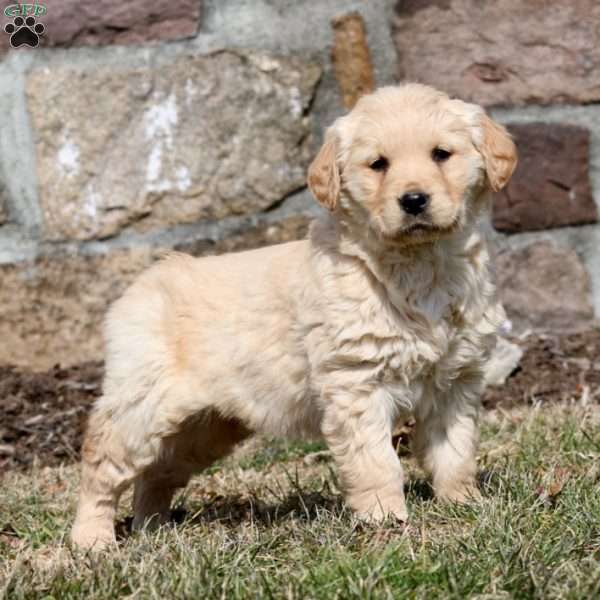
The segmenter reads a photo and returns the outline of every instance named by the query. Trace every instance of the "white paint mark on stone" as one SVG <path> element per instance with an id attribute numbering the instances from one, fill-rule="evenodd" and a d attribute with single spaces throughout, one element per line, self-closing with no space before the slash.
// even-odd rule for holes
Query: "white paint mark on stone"
<path id="1" fill-rule="evenodd" d="M 176 177 L 176 184 L 179 191 L 183 192 L 187 190 L 191 187 L 191 180 L 189 171 L 186 166 L 182 165 L 183 166 L 178 167 L 175 173 Z"/>
<path id="2" fill-rule="evenodd" d="M 185 87 L 186 99 L 186 103 L 189 108 L 198 92 L 197 88 L 194 84 L 191 79 L 187 78 Z"/>
<path id="3" fill-rule="evenodd" d="M 167 190 L 172 186 L 168 178 L 161 178 L 164 169 L 163 158 L 165 150 L 172 151 L 174 143 L 174 130 L 178 120 L 177 98 L 173 92 L 166 99 L 151 106 L 144 114 L 144 129 L 146 138 L 151 142 L 152 146 L 148 159 L 146 170 L 146 182 L 148 191 L 162 192 Z"/>
<path id="4" fill-rule="evenodd" d="M 281 65 L 279 61 L 273 58 L 265 56 L 257 56 L 254 61 L 258 68 L 265 72 L 271 72 L 280 69 Z"/>
<path id="5" fill-rule="evenodd" d="M 98 213 L 98 206 L 101 201 L 100 195 L 94 188 L 93 183 L 87 187 L 87 188 L 84 194 L 83 212 L 90 218 L 95 221 Z"/>
<path id="6" fill-rule="evenodd" d="M 303 111 L 303 106 L 300 91 L 297 87 L 291 87 L 290 90 L 290 99 L 289 101 L 292 115 L 295 119 L 301 116 Z"/>
<path id="7" fill-rule="evenodd" d="M 148 161 L 146 173 L 146 180 L 149 182 L 153 181 L 157 181 L 160 176 L 162 168 L 162 144 L 156 143 L 152 148 L 149 156 Z"/>
<path id="8" fill-rule="evenodd" d="M 146 181 L 148 191 L 153 191 L 160 192 L 168 190 L 170 186 L 170 182 L 165 179 L 160 180 L 163 167 L 162 162 L 163 147 L 162 142 L 158 141 L 153 147 L 148 158 L 146 173 Z"/>
<path id="9" fill-rule="evenodd" d="M 169 147 L 172 147 L 173 141 L 173 129 L 178 121 L 178 117 L 177 102 L 175 94 L 171 93 L 164 101 L 156 104 L 148 109 L 144 116 L 145 132 L 147 139 L 153 139 L 160 137 L 164 139 Z"/>
<path id="10" fill-rule="evenodd" d="M 79 160 L 80 156 L 80 152 L 78 146 L 67 138 L 58 152 L 58 163 L 64 176 L 70 177 L 76 175 L 79 170 L 80 164 Z"/>

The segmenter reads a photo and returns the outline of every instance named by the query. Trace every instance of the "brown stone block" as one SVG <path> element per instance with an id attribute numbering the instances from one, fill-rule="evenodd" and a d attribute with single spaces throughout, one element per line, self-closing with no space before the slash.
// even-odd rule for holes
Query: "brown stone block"
<path id="1" fill-rule="evenodd" d="M 507 313 L 516 331 L 530 329 L 554 331 L 566 331 L 591 327 L 594 317 L 594 313 L 591 301 L 589 277 L 575 250 L 564 248 L 547 241 L 540 241 L 516 250 L 506 249 L 500 252 L 495 260 L 499 293 Z"/>
<path id="2" fill-rule="evenodd" d="M 46 0 L 47 14 L 40 20 L 47 26 L 42 44 L 52 46 L 76 46 L 87 45 L 96 46 L 114 44 L 128 45 L 161 40 L 174 40 L 194 36 L 198 30 L 201 14 L 201 0 L 87 0 Z"/>
<path id="3" fill-rule="evenodd" d="M 600 100 L 600 80 L 597 75 L 600 68 L 600 4 L 595 0 L 487 0 L 398 0 L 394 23 L 394 38 L 398 53 L 398 78 L 430 84 L 460 98 L 488 105 L 535 103 L 539 104 L 593 102 Z"/>
<path id="4" fill-rule="evenodd" d="M 493 214 L 493 225 L 497 230 L 512 233 L 596 222 L 598 216 L 589 179 L 589 133 L 587 129 L 571 125 L 547 123 L 509 124 L 508 129 L 514 137 L 519 153 L 519 164 L 508 186 L 494 197 Z"/>
<path id="5" fill-rule="evenodd" d="M 11 48 L 10 43 L 10 35 L 5 32 L 4 28 L 8 23 L 12 23 L 13 19 L 5 15 L 4 12 L 5 8 L 16 3 L 9 0 L 0 0 L 0 60 L 2 59 L 4 54 L 8 52 Z"/>
<path id="6" fill-rule="evenodd" d="M 5 33 L 3 29 L 4 25 L 0 24 L 0 61 L 9 50 L 10 48 L 9 40 L 10 36 Z"/>
<path id="7" fill-rule="evenodd" d="M 41 7 L 36 10 L 46 9 L 45 14 L 35 15 L 36 21 L 46 28 L 40 38 L 40 46 L 80 46 L 85 45 L 96 46 L 114 44 L 129 45 L 157 41 L 174 40 L 194 36 L 198 30 L 201 14 L 201 0 L 130 0 L 126 2 L 118 0 L 47 0 L 36 3 Z M 16 0 L 3 0 L 0 4 L 1 11 L 0 22 L 2 30 L 7 23 L 15 18 L 4 14 L 5 7 L 17 5 Z M 0 35 L 0 54 L 9 48 L 9 36 L 2 31 Z M 28 51 L 27 46 L 23 45 L 18 49 Z M 32 15 L 30 8 L 25 16 Z M 23 5 L 35 5 L 33 1 Z"/>
<path id="8" fill-rule="evenodd" d="M 374 73 L 367 40 L 366 28 L 363 18 L 359 13 L 353 12 L 331 20 L 334 33 L 334 44 L 332 50 L 332 58 L 334 73 L 341 91 L 344 106 L 348 109 L 352 108 L 360 96 L 373 91 L 375 87 Z"/>

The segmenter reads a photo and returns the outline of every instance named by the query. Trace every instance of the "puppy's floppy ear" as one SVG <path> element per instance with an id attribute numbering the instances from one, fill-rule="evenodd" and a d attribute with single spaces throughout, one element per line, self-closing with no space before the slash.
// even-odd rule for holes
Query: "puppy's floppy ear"
<path id="1" fill-rule="evenodd" d="M 481 137 L 475 144 L 484 159 L 487 176 L 493 191 L 499 191 L 507 184 L 517 164 L 517 154 L 516 147 L 510 135 L 504 127 L 493 120 L 485 114 L 481 114 L 480 121 Z"/>
<path id="2" fill-rule="evenodd" d="M 340 174 L 337 162 L 337 156 L 339 149 L 339 142 L 337 133 L 333 128 L 329 128 L 326 134 L 324 142 L 320 150 L 308 169 L 308 185 L 313 195 L 322 205 L 326 206 L 329 210 L 333 210 L 337 204 L 340 192 Z"/>

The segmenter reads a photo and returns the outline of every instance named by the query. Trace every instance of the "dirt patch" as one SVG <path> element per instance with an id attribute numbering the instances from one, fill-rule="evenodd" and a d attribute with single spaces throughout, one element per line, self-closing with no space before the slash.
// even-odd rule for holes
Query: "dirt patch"
<path id="1" fill-rule="evenodd" d="M 53 465 L 77 460 L 86 417 L 95 398 L 100 395 L 103 366 L 99 363 L 90 363 L 66 369 L 56 367 L 45 373 L 34 373 L 11 367 L 0 367 L 0 473 L 9 469 L 28 469 L 35 459 L 42 465 Z M 524 348 L 524 355 L 518 368 L 503 386 L 486 390 L 483 403 L 488 409 L 500 405 L 508 407 L 518 404 L 572 400 L 597 403 L 600 396 L 600 329 L 582 333 L 557 336 L 532 335 L 518 343 Z"/>
<path id="2" fill-rule="evenodd" d="M 503 386 L 488 388 L 484 396 L 484 406 L 491 408 L 499 404 L 506 408 L 518 404 L 532 404 L 542 402 L 573 401 L 598 402 L 600 395 L 600 328 L 585 332 L 567 335 L 532 335 L 524 340 L 516 341 L 525 350 L 520 365 Z"/>
<path id="3" fill-rule="evenodd" d="M 56 465 L 62 462 L 76 460 L 79 454 L 81 439 L 87 415 L 95 398 L 101 394 L 102 363 L 88 363 L 66 369 L 57 366 L 45 373 L 34 373 L 7 366 L 0 366 L 0 473 L 12 468 L 27 469 L 37 457 L 41 465 Z"/>

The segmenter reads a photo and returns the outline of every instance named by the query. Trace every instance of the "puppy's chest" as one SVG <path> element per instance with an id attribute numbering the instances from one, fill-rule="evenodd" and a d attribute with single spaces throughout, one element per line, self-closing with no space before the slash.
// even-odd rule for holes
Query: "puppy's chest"
<path id="1" fill-rule="evenodd" d="M 344 304 L 336 304 L 329 330 L 335 343 L 331 353 L 336 358 L 326 361 L 328 365 L 350 371 L 354 382 L 369 387 L 383 384 L 395 397 L 404 396 L 413 404 L 426 386 L 443 387 L 458 379 L 466 367 L 482 360 L 484 340 L 493 329 L 488 326 L 491 295 L 485 293 L 487 280 L 480 266 L 459 257 L 453 260 L 447 259 L 440 264 L 434 261 L 429 266 L 419 263 L 419 268 L 394 268 L 376 281 L 354 280 L 352 288 L 344 296 Z"/>
<path id="2" fill-rule="evenodd" d="M 451 362 L 460 338 L 460 310 L 448 301 L 434 318 L 417 307 L 404 307 L 400 310 L 382 306 L 377 310 L 366 311 L 366 315 L 357 311 L 356 318 L 351 337 L 347 338 L 340 349 L 343 355 L 344 349 L 348 351 L 348 361 L 356 360 L 361 361 L 368 379 L 392 385 L 398 384 L 408 385 L 431 376 L 437 367 Z"/>
<path id="3" fill-rule="evenodd" d="M 456 337 L 456 329 L 449 320 L 442 320 L 431 327 L 422 327 L 417 330 L 409 325 L 402 329 L 387 343 L 382 344 L 377 379 L 385 383 L 407 383 L 425 379 L 431 376 L 437 367 L 449 361 L 453 353 L 453 342 Z"/>

